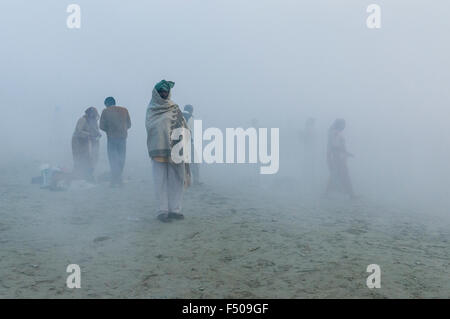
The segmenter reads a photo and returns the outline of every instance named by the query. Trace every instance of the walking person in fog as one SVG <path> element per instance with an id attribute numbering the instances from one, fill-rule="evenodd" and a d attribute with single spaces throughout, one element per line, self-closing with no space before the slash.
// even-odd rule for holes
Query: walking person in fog
<path id="1" fill-rule="evenodd" d="M 335 191 L 339 191 L 348 195 L 353 199 L 357 197 L 354 194 L 350 177 L 346 160 L 354 155 L 347 151 L 345 141 L 343 134 L 346 124 L 345 119 L 336 119 L 328 131 L 327 158 L 327 162 L 330 173 L 329 181 L 326 190 L 326 196 Z"/>
<path id="2" fill-rule="evenodd" d="M 122 176 L 126 157 L 126 142 L 128 134 L 128 130 L 131 126 L 131 122 L 128 110 L 124 107 L 116 106 L 116 100 L 112 97 L 106 98 L 104 103 L 106 107 L 103 111 L 100 120 L 100 129 L 106 132 L 107 136 L 107 149 L 111 172 L 111 186 L 114 187 L 123 185 L 123 180 Z"/>
<path id="3" fill-rule="evenodd" d="M 305 126 L 300 135 L 301 140 L 303 145 L 303 165 L 302 178 L 304 182 L 305 191 L 309 189 L 314 190 L 316 189 L 317 179 L 316 173 L 317 151 L 317 140 L 316 123 L 315 119 L 310 117 L 305 121 Z"/>
<path id="4" fill-rule="evenodd" d="M 171 157 L 171 153 L 173 146 L 177 144 L 181 140 L 171 140 L 173 130 L 180 128 L 188 129 L 187 124 L 178 105 L 173 102 L 170 98 L 171 89 L 173 88 L 175 83 L 170 81 L 163 80 L 156 84 L 152 92 L 152 98 L 148 106 L 146 118 L 147 144 L 149 155 L 152 160 L 152 169 L 156 196 L 159 207 L 158 219 L 163 222 L 169 222 L 175 219 L 183 219 L 184 215 L 181 212 L 181 205 L 184 188 L 190 186 L 190 175 L 189 164 L 185 163 L 175 164 Z"/>

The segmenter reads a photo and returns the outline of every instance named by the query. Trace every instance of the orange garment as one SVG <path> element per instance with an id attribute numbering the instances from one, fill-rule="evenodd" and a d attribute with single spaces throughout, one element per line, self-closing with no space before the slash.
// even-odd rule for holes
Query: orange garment
<path id="1" fill-rule="evenodd" d="M 162 163 L 166 163 L 168 162 L 168 158 L 164 157 L 152 157 L 152 159 L 158 162 Z"/>

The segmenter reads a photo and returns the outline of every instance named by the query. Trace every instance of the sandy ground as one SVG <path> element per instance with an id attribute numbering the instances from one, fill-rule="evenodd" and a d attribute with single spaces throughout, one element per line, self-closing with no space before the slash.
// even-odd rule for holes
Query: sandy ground
<path id="1" fill-rule="evenodd" d="M 364 199 L 354 202 L 336 199 L 328 200 L 303 201 L 300 197 L 285 194 L 295 194 L 295 183 L 276 181 L 272 187 L 261 188 L 241 181 L 234 184 L 220 183 L 188 189 L 183 206 L 186 220 L 165 224 L 157 222 L 151 182 L 148 175 L 132 177 L 124 189 L 111 189 L 105 183 L 89 190 L 51 192 L 30 184 L 30 177 L 37 175 L 35 162 L 0 167 L 0 298 L 305 298 L 450 298 L 450 219 L 422 212 L 377 205 Z M 81 268 L 81 289 L 67 289 L 66 284 L 66 266 L 77 263 Z M 381 289 L 368 289 L 366 285 L 366 266 L 377 263 L 381 268 Z"/>

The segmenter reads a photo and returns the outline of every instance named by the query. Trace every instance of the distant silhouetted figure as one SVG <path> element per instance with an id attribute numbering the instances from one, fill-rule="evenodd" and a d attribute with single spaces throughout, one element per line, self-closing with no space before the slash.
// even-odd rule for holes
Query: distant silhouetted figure
<path id="1" fill-rule="evenodd" d="M 189 105 L 185 105 L 183 115 L 187 123 L 189 129 L 191 133 L 191 161 L 190 166 L 192 174 L 193 180 L 193 184 L 196 185 L 201 185 L 200 179 L 199 164 L 194 162 L 195 156 L 194 135 L 194 117 L 193 113 L 194 109 L 193 106 L 188 104 Z"/>
<path id="2" fill-rule="evenodd" d="M 67 126 L 66 117 L 63 113 L 63 108 L 57 105 L 53 110 L 51 116 L 51 125 L 49 126 L 50 132 L 50 144 L 52 153 L 51 155 L 54 161 L 55 160 L 61 161 L 61 151 L 63 147 L 67 142 L 67 138 L 63 132 L 66 132 Z"/>
<path id="3" fill-rule="evenodd" d="M 317 149 L 317 138 L 315 122 L 315 118 L 308 118 L 305 123 L 305 127 L 301 134 L 301 139 L 303 143 L 303 177 L 305 182 L 305 186 L 309 188 L 315 189 L 316 183 L 316 167 L 317 155 L 316 157 Z"/>
<path id="4" fill-rule="evenodd" d="M 326 191 L 326 195 L 328 195 L 333 191 L 338 191 L 343 192 L 353 198 L 355 198 L 350 177 L 348 172 L 347 161 L 348 157 L 353 157 L 353 155 L 347 151 L 344 138 L 342 133 L 346 125 L 345 119 L 337 119 L 330 128 L 328 133 L 327 156 L 327 162 L 330 173 L 330 176 Z"/>
<path id="5" fill-rule="evenodd" d="M 99 114 L 96 108 L 90 107 L 85 111 L 85 115 L 78 120 L 72 139 L 72 149 L 74 165 L 74 176 L 76 177 L 85 179 L 89 181 L 95 181 L 93 173 L 98 160 L 99 144 L 99 140 L 101 136 L 98 125 Z"/>
<path id="6" fill-rule="evenodd" d="M 313 118 L 308 118 L 305 123 L 305 128 L 303 134 L 303 139 L 305 151 L 312 152 L 314 151 L 316 140 L 315 119 Z"/>
<path id="7" fill-rule="evenodd" d="M 116 100 L 112 97 L 106 98 L 104 103 L 106 107 L 103 111 L 100 120 L 100 129 L 106 132 L 107 136 L 107 149 L 111 172 L 111 186 L 122 186 L 123 182 L 122 177 L 126 156 L 126 142 L 128 134 L 128 130 L 131 126 L 131 122 L 128 110 L 124 107 L 116 106 Z"/>

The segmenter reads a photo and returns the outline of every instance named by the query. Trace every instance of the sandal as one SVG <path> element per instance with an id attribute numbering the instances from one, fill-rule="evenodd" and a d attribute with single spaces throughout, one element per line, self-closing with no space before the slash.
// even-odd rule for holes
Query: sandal
<path id="1" fill-rule="evenodd" d="M 169 219 L 170 218 L 177 219 L 179 220 L 184 219 L 184 215 L 180 213 L 170 212 L 168 214 Z"/>

